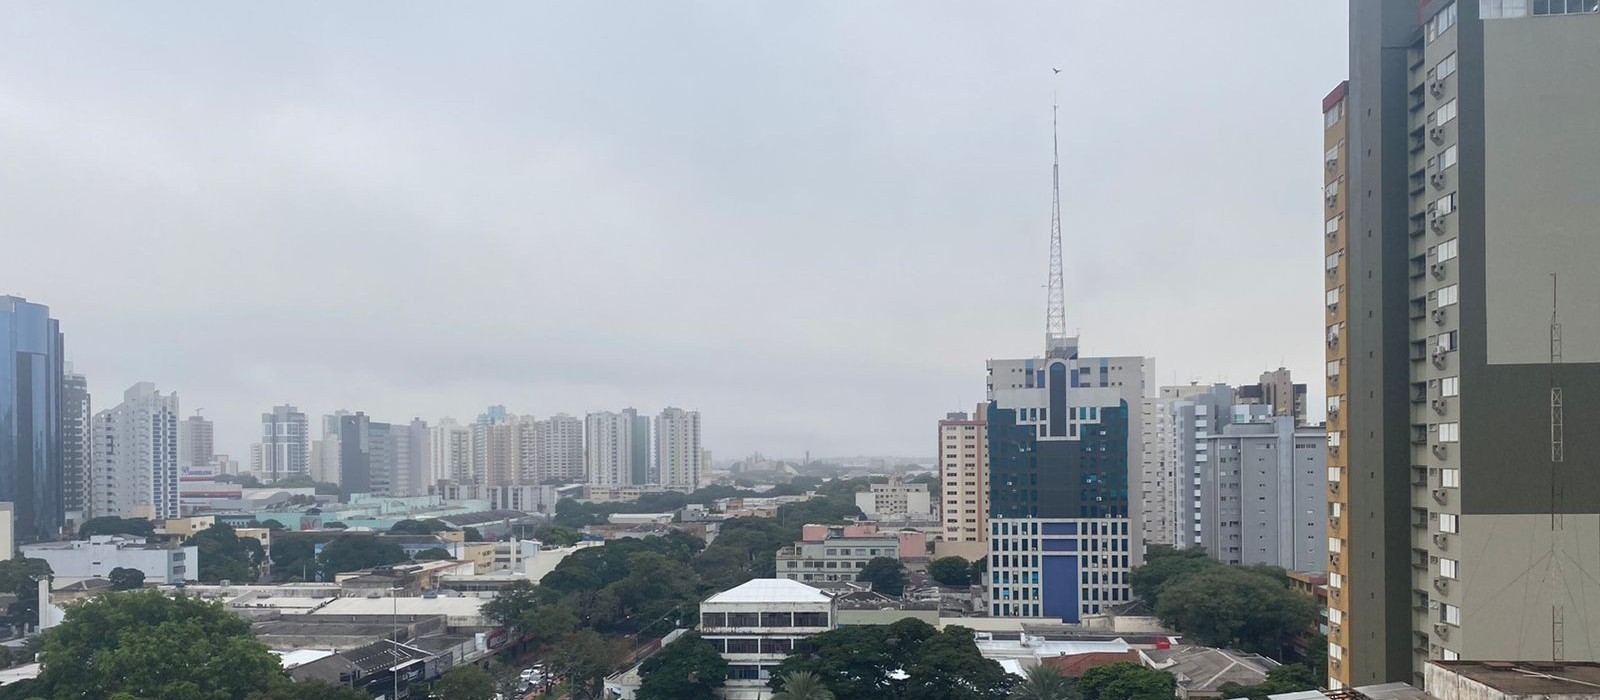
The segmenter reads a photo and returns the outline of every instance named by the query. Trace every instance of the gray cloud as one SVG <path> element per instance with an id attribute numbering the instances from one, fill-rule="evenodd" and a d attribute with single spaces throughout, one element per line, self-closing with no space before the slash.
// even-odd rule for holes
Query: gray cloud
<path id="1" fill-rule="evenodd" d="M 218 421 L 220 449 L 242 454 L 262 409 L 288 400 L 315 414 L 348 407 L 391 419 L 471 415 L 490 402 L 537 414 L 673 404 L 704 410 L 708 445 L 719 453 L 930 453 L 933 420 L 982 399 L 984 359 L 1035 353 L 1041 344 L 1049 195 L 1049 94 L 1060 89 L 1069 323 L 1092 352 L 1154 355 L 1162 379 L 1243 380 L 1284 362 L 1320 389 L 1320 97 L 1344 74 L 1342 3 L 1238 3 L 524 3 L 219 6 L 188 4 L 6 4 L 0 16 L 0 289 L 52 305 L 102 407 L 134 381 L 153 380 Z M 1054 87 L 1048 67 L 1066 68 Z"/>

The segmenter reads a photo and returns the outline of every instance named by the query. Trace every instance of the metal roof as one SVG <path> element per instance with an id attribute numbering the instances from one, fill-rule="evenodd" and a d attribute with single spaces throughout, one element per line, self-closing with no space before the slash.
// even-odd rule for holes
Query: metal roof
<path id="1" fill-rule="evenodd" d="M 786 579 L 755 579 L 707 598 L 705 603 L 825 603 L 831 600 L 828 595 L 817 589 L 802 583 Z"/>

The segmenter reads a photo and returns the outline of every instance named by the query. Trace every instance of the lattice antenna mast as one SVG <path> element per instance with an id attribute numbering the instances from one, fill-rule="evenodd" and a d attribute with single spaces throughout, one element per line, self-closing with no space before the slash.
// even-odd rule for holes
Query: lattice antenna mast
<path id="1" fill-rule="evenodd" d="M 1564 528 L 1560 488 L 1557 483 L 1559 465 L 1564 462 L 1564 415 L 1562 390 L 1557 377 L 1558 366 L 1562 363 L 1562 328 L 1558 318 L 1558 290 L 1556 273 L 1552 273 L 1552 312 L 1549 331 L 1550 343 L 1549 385 L 1550 409 L 1550 462 L 1551 551 L 1549 555 L 1552 608 L 1551 627 L 1552 661 L 1562 661 L 1564 656 L 1564 606 L 1560 599 L 1564 586 L 1558 552 L 1557 539 Z"/>
<path id="2" fill-rule="evenodd" d="M 1058 130 L 1058 116 L 1059 106 L 1053 99 L 1052 112 L 1052 134 L 1053 156 L 1052 178 L 1053 192 L 1051 230 L 1051 240 L 1046 329 L 1047 350 L 1052 351 L 1065 347 L 1067 343 L 1065 320 L 1061 224 L 1059 143 Z"/>

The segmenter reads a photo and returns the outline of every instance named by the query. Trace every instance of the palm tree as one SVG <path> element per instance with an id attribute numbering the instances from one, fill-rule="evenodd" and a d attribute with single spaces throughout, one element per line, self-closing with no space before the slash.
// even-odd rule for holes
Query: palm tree
<path id="1" fill-rule="evenodd" d="M 1060 670 L 1050 665 L 1041 663 L 1027 670 L 1025 680 L 1017 685 L 1010 696 L 1010 700 L 1075 700 L 1078 696 L 1074 690 L 1072 682 L 1062 675 Z"/>
<path id="2" fill-rule="evenodd" d="M 773 700 L 834 700 L 835 696 L 822 682 L 816 674 L 805 671 L 796 671 L 784 676 L 783 689 L 772 696 Z"/>

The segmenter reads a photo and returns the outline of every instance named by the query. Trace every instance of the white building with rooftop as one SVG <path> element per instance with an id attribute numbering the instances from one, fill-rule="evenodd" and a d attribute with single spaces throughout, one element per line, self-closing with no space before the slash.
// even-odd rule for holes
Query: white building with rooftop
<path id="1" fill-rule="evenodd" d="M 701 617 L 700 634 L 716 648 L 731 667 L 723 698 L 730 700 L 751 700 L 767 697 L 771 692 L 768 682 L 779 665 L 792 651 L 796 642 L 834 628 L 837 611 L 834 598 L 815 588 L 789 579 L 756 579 L 707 598 L 700 606 Z"/>

